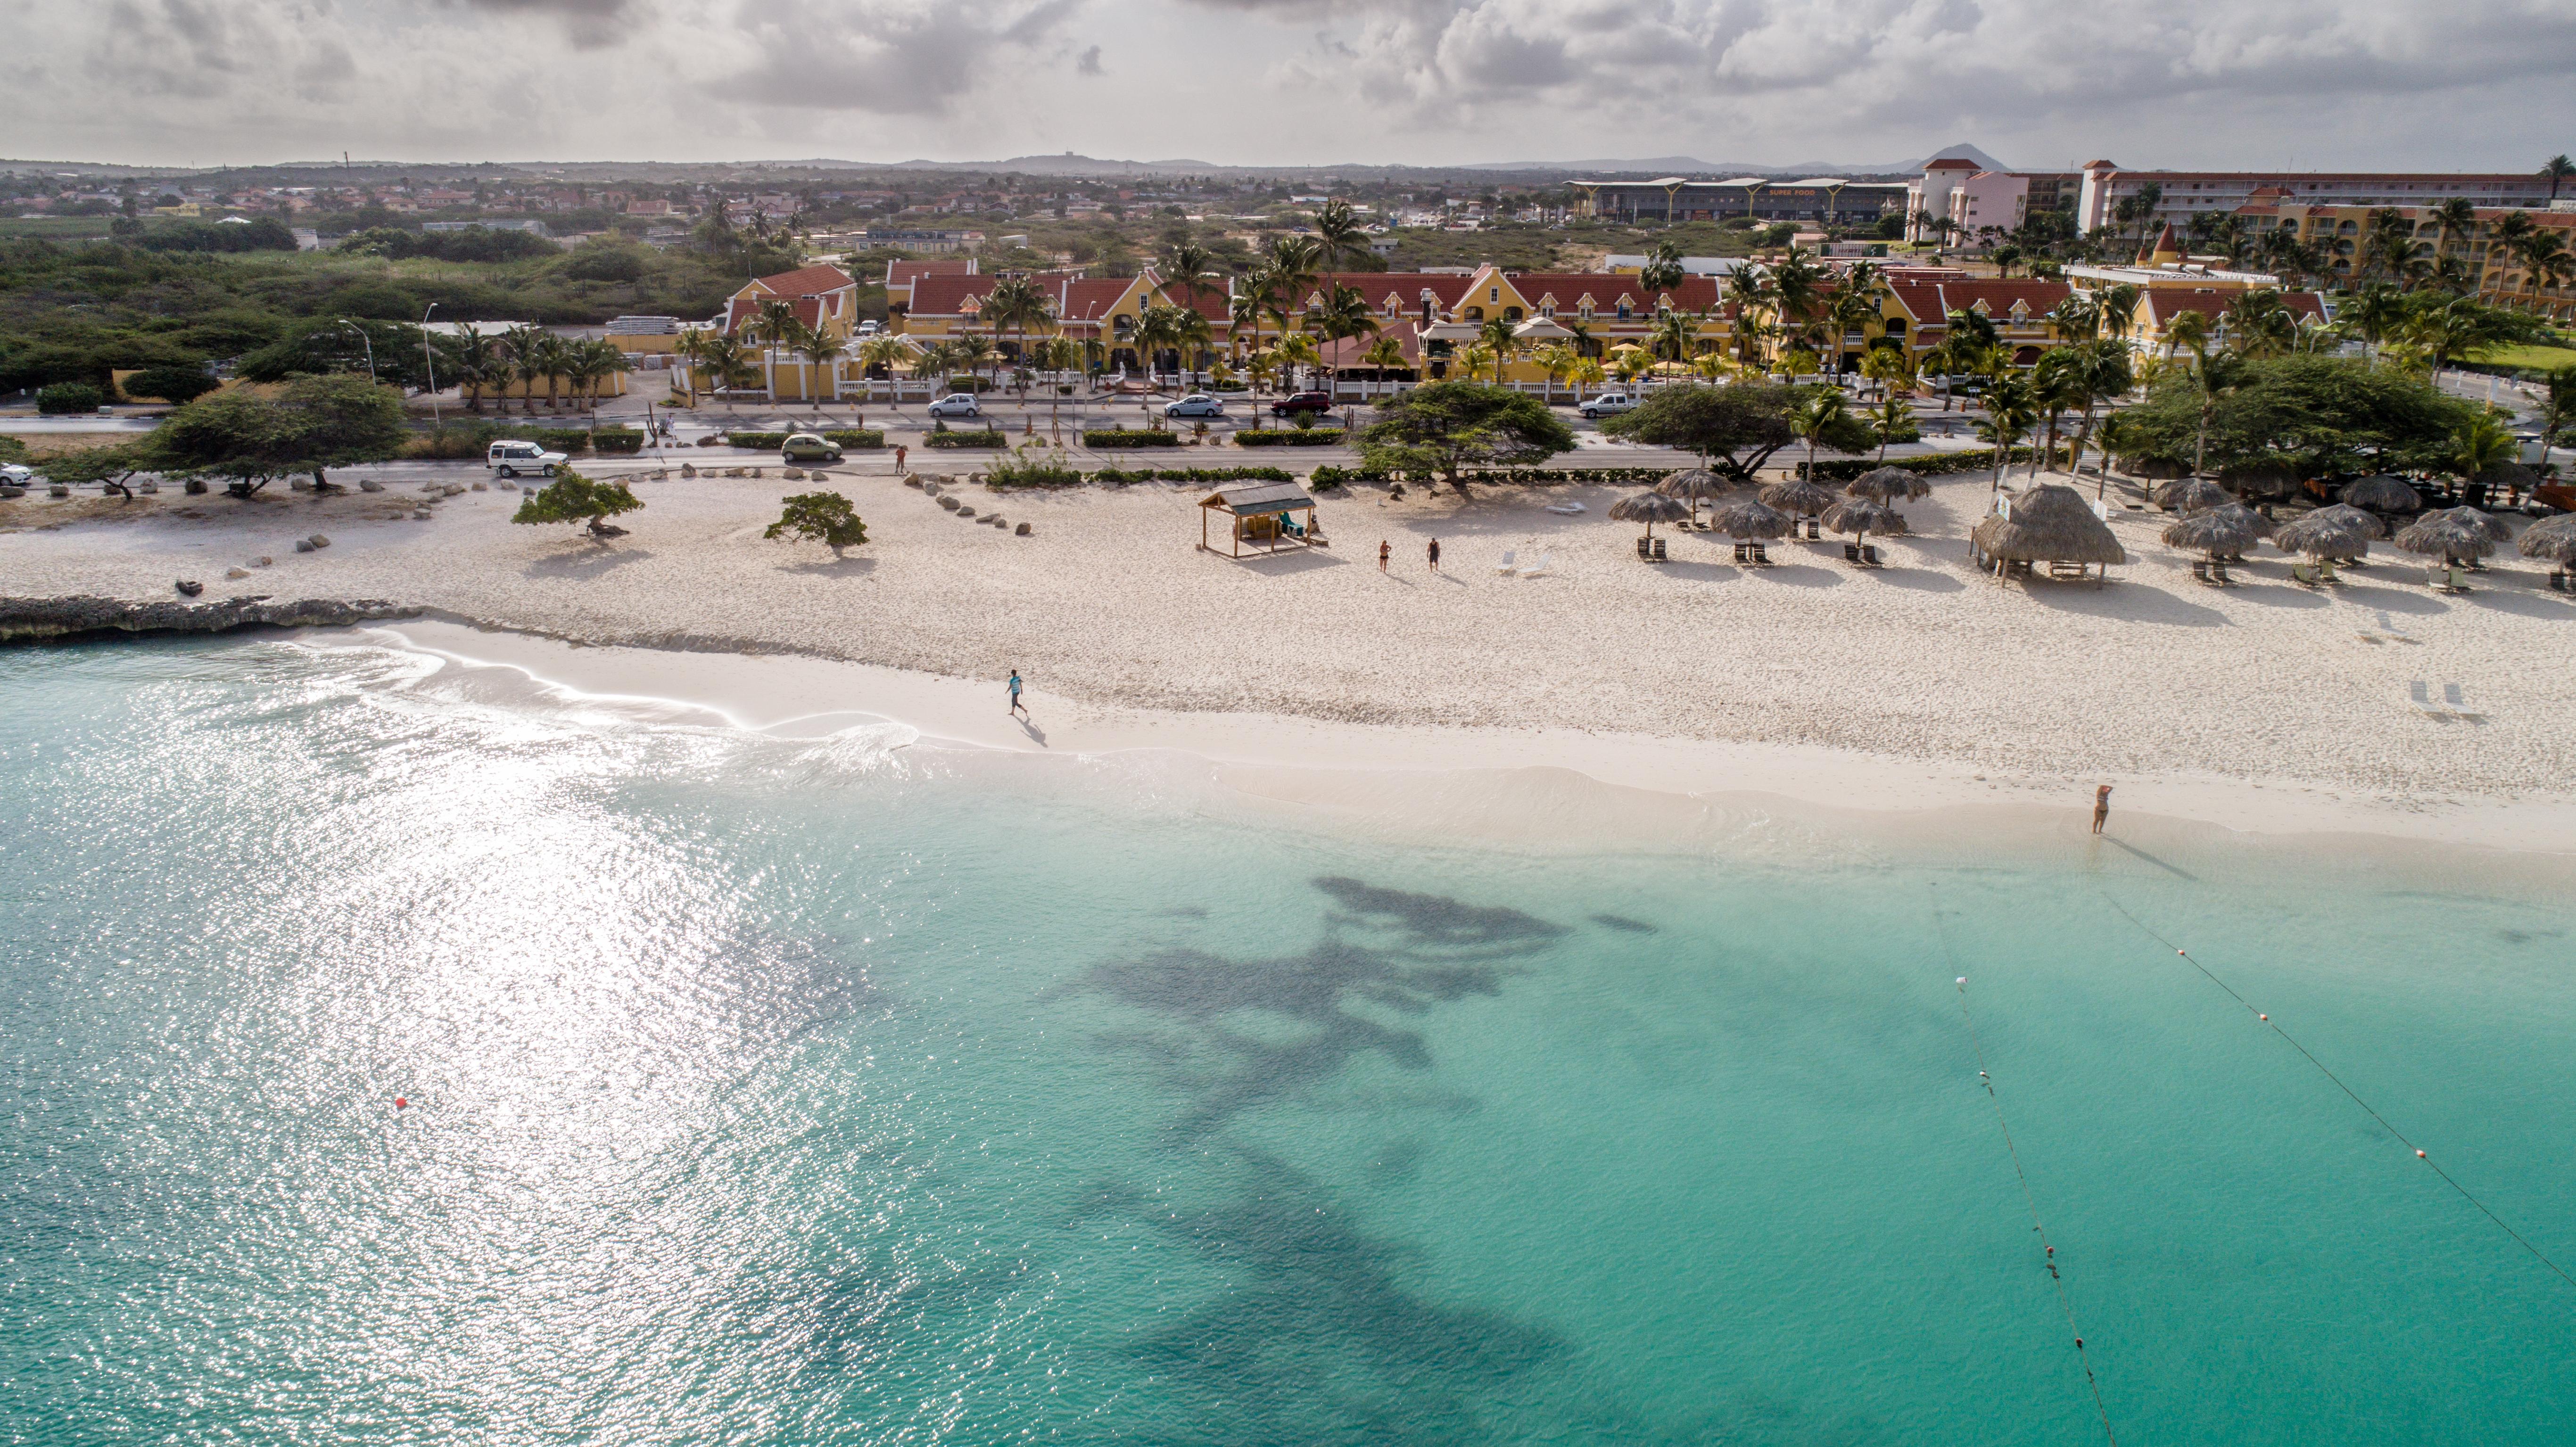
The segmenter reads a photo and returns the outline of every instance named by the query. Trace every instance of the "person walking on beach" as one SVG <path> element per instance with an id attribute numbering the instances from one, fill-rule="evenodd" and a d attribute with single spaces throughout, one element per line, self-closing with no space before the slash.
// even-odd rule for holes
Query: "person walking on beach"
<path id="1" fill-rule="evenodd" d="M 1379 553 L 1380 571 L 1384 573 L 1388 571 L 1391 554 L 1391 542 L 1382 539 Z"/>
<path id="2" fill-rule="evenodd" d="M 2091 832 L 2096 835 L 2101 834 L 2110 809 L 2110 796 L 2112 792 L 2112 786 L 2105 784 L 2097 787 L 2093 811 Z"/>
<path id="3" fill-rule="evenodd" d="M 1437 537 L 1429 540 L 1427 548 L 1429 570 L 1435 573 L 1439 572 L 1441 548 Z"/>
<path id="4" fill-rule="evenodd" d="M 1028 712 L 1022 700 L 1023 680 L 1015 667 L 1011 672 L 1007 684 L 1009 699 L 1008 713 L 1026 716 Z"/>

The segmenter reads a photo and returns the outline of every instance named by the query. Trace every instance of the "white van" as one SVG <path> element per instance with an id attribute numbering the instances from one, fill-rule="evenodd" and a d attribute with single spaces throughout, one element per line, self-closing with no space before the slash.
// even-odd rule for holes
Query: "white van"
<path id="1" fill-rule="evenodd" d="M 496 440 L 491 443 L 487 451 L 487 468 L 502 478 L 514 478 L 524 473 L 551 477 L 568 459 L 567 454 L 545 450 L 533 442 L 506 440 Z"/>

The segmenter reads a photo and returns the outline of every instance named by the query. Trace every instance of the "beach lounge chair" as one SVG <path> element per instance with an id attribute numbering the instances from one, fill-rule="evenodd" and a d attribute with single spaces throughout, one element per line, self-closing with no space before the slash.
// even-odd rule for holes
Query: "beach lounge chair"
<path id="1" fill-rule="evenodd" d="M 1862 560 L 1865 565 L 1871 567 L 1883 566 L 1883 559 L 1876 546 L 1863 543 L 1860 548 Z"/>
<path id="2" fill-rule="evenodd" d="M 2455 712 L 2465 711 L 2465 701 L 2462 686 L 2456 683 L 2444 683 L 2443 688 L 2444 703 Z"/>
<path id="3" fill-rule="evenodd" d="M 2294 563 L 2291 567 L 2292 580 L 2301 586 L 2313 589 L 2322 586 L 2320 565 L 2307 563 Z"/>
<path id="4" fill-rule="evenodd" d="M 1554 572 L 1554 558 L 1552 552 L 1543 552 L 1535 562 L 1522 569 L 1521 577 L 1531 577 Z"/>
<path id="5" fill-rule="evenodd" d="M 2084 577 L 2086 564 L 2057 560 L 2050 560 L 2048 566 L 2048 575 L 2055 580 L 2076 580 Z"/>
<path id="6" fill-rule="evenodd" d="M 1805 523 L 1804 539 L 1810 541 L 1821 541 L 1820 521 L 1816 519 L 1808 519 Z"/>
<path id="7" fill-rule="evenodd" d="M 1738 541 L 1733 545 L 1733 562 L 1738 565 L 1746 565 L 1750 564 L 1751 549 L 1752 545 L 1748 542 Z"/>
<path id="8" fill-rule="evenodd" d="M 1655 537 L 1652 541 L 1652 559 L 1657 562 L 1666 561 L 1667 557 L 1665 539 Z"/>
<path id="9" fill-rule="evenodd" d="M 2225 561 L 2213 560 L 2209 566 L 2209 578 L 2215 585 L 2223 587 L 2232 585 L 2232 580 Z"/>
<path id="10" fill-rule="evenodd" d="M 1506 550 L 1501 556 L 1495 570 L 1499 575 L 1513 575 L 1517 570 L 1517 557 L 1516 550 Z"/>
<path id="11" fill-rule="evenodd" d="M 1844 542 L 1843 547 L 1843 554 L 1846 562 L 1858 565 L 1863 562 L 1859 545 L 1853 542 Z"/>
<path id="12" fill-rule="evenodd" d="M 2410 700 L 2419 711 L 2432 716 L 2439 716 L 2439 711 L 2432 703 L 2427 684 L 2420 679 L 2410 683 Z"/>
<path id="13" fill-rule="evenodd" d="M 1564 515 L 1579 515 L 1587 511 L 1583 503 L 1572 501 L 1568 501 L 1547 506 L 1543 510 L 1553 514 Z"/>
<path id="14" fill-rule="evenodd" d="M 2195 580 L 2204 584 L 2209 582 L 2209 564 L 2207 560 L 2196 560 L 2190 566 L 2190 571 Z"/>
<path id="15" fill-rule="evenodd" d="M 2576 591 L 2571 589 L 2570 572 L 2564 568 L 2550 572 L 2547 578 L 2547 586 L 2553 590 L 2563 592 Z"/>
<path id="16" fill-rule="evenodd" d="M 1636 544 L 1637 553 L 1641 560 L 1652 561 L 1653 553 L 1649 541 L 1645 536 L 1641 535 Z"/>
<path id="17" fill-rule="evenodd" d="M 1756 542 L 1751 545 L 1752 553 L 1752 561 L 1755 566 L 1767 567 L 1771 565 L 1771 561 L 1767 555 L 1767 546 L 1760 542 Z"/>

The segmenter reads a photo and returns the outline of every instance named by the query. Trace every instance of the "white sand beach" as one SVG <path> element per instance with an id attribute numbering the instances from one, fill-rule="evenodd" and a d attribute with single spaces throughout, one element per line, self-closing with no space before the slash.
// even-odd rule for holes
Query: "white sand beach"
<path id="1" fill-rule="evenodd" d="M 1329 548 L 1240 561 L 1199 551 L 1201 487 L 1168 484 L 969 496 L 1035 529 L 1029 538 L 959 520 L 873 462 L 823 480 L 855 500 L 872 540 L 846 554 L 760 537 L 783 493 L 816 487 L 768 478 L 638 481 L 646 507 L 614 543 L 508 522 L 514 494 L 470 491 L 409 520 L 420 470 L 389 472 L 389 493 L 54 502 L 0 503 L 0 594 L 169 598 L 174 577 L 204 580 L 206 596 L 386 598 L 462 623 L 582 643 L 679 651 L 603 656 L 587 686 L 694 698 L 765 724 L 800 713 L 861 710 L 996 747 L 1082 752 L 1166 745 L 1245 763 L 1393 769 L 1564 766 L 1610 784 L 1690 794 L 1751 789 L 1856 809 L 1913 809 L 1978 800 L 2082 809 L 2096 781 L 2118 785 L 2118 807 L 2259 830 L 2388 832 L 2542 850 L 2576 849 L 2576 602 L 2544 590 L 2540 565 L 2500 556 L 2465 597 L 2432 594 L 2414 560 L 2383 551 L 2329 594 L 2300 589 L 2268 548 L 2224 591 L 2194 584 L 2185 557 L 2156 542 L 2162 514 L 2111 509 L 2130 559 L 2109 584 L 1995 583 L 1969 569 L 1964 532 L 1987 505 L 1983 477 L 1951 478 L 1905 510 L 1918 536 L 1880 541 L 1890 566 L 1867 572 L 1844 564 L 1839 543 L 1773 545 L 1774 568 L 1739 570 L 1723 538 L 1676 535 L 1661 567 L 1636 560 L 1636 527 L 1606 519 L 1618 489 L 1571 487 L 1321 494 Z M 568 653 L 514 659 L 504 638 L 406 628 L 425 644 L 562 674 Z M 998 682 L 1014 666 L 1031 680 L 1037 728 L 1005 722 Z M 726 653 L 838 660 L 870 669 L 759 671 Z M 1537 576 L 1496 571 L 1504 551 L 1554 564 Z M 275 561 L 234 582 L 224 572 L 258 554 Z M 319 530 L 333 545 L 298 555 L 292 539 Z M 1439 537 L 1444 571 L 1426 569 L 1423 545 Z M 1261 788 L 1308 789 L 1282 772 Z"/>

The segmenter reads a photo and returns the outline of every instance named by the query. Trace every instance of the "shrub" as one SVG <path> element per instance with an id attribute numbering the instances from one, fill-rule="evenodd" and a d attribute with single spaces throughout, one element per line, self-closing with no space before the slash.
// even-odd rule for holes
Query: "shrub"
<path id="1" fill-rule="evenodd" d="M 220 385 L 199 366 L 166 365 L 142 369 L 125 378 L 121 388 L 128 398 L 156 398 L 172 404 L 183 404 L 216 389 Z"/>
<path id="2" fill-rule="evenodd" d="M 530 430 L 521 435 L 546 449 L 560 451 L 570 455 L 576 455 L 588 449 L 592 435 L 586 429 L 564 429 L 546 428 Z"/>
<path id="3" fill-rule="evenodd" d="M 738 448 L 767 450 L 780 448 L 789 434 L 777 431 L 757 432 L 738 432 L 724 433 L 724 444 Z"/>
<path id="4" fill-rule="evenodd" d="M 539 524 L 565 522 L 583 522 L 597 539 L 621 535 L 624 530 L 606 524 L 605 518 L 645 507 L 623 481 L 600 483 L 566 468 L 543 490 L 527 496 L 511 520 L 517 524 Z"/>
<path id="5" fill-rule="evenodd" d="M 884 431 L 875 429 L 833 429 L 818 434 L 827 440 L 846 449 L 882 449 L 886 445 Z"/>
<path id="6" fill-rule="evenodd" d="M 100 387 L 84 382 L 59 382 L 44 387 L 36 394 L 39 414 L 56 415 L 94 412 L 107 401 Z"/>
<path id="7" fill-rule="evenodd" d="M 1102 469 L 1091 475 L 1095 481 L 1114 483 L 1133 483 L 1153 481 L 1204 483 L 1257 480 L 1264 481 L 1294 481 L 1294 474 L 1278 467 L 1255 466 L 1247 467 L 1168 469 Z"/>
<path id="8" fill-rule="evenodd" d="M 1814 466 L 1814 477 L 1820 481 L 1849 481 L 1883 466 L 1927 476 L 1990 471 L 1995 457 L 1991 447 L 1976 450 L 1890 459 L 1883 463 L 1866 459 L 1821 461 Z M 2007 465 L 2028 462 L 2034 454 L 2032 446 L 2015 446 L 2007 459 Z M 1808 465 L 1801 461 L 1794 470 L 1796 476 L 1808 476 Z M 2071 454 L 2072 443 L 2062 443 L 2060 453 Z"/>
<path id="9" fill-rule="evenodd" d="M 647 435 L 639 429 L 620 426 L 600 429 L 591 435 L 590 444 L 598 455 L 638 455 L 641 451 Z"/>
<path id="10" fill-rule="evenodd" d="M 1083 432 L 1082 439 L 1086 447 L 1105 448 L 1176 447 L 1180 441 L 1177 433 L 1146 429 L 1095 429 Z"/>
<path id="11" fill-rule="evenodd" d="M 1012 453 L 1009 459 L 993 467 L 985 477 L 989 485 L 996 488 L 1029 487 L 1064 487 L 1080 485 L 1084 480 L 1082 472 L 1059 457 L 1024 444 Z"/>
<path id="12" fill-rule="evenodd" d="M 1658 482 L 1669 473 L 1666 468 L 1624 468 L 1556 469 L 1490 469 L 1462 472 L 1461 481 L 1479 483 L 1643 485 Z M 1402 472 L 1362 467 L 1348 468 L 1327 465 L 1316 468 L 1310 479 L 1311 486 L 1329 488 L 1352 482 L 1436 481 L 1438 474 Z"/>
<path id="13" fill-rule="evenodd" d="M 785 497 L 781 518 L 766 529 L 763 536 L 770 539 L 792 536 L 820 540 L 835 550 L 867 542 L 866 528 L 847 497 L 835 492 L 816 492 Z"/>
<path id="14" fill-rule="evenodd" d="M 997 430 L 977 431 L 938 431 L 924 436 L 924 445 L 935 448 L 999 448 L 1007 445 L 1004 434 Z"/>
<path id="15" fill-rule="evenodd" d="M 1341 444 L 1346 438 L 1342 429 L 1290 430 L 1239 430 L 1234 436 L 1237 445 L 1247 447 L 1305 446 L 1328 446 Z"/>
<path id="16" fill-rule="evenodd" d="M 486 456 L 488 445 L 502 430 L 497 424 L 486 422 L 448 422 L 428 433 L 414 437 L 405 445 L 404 454 L 408 458 L 442 460 L 480 460 Z"/>
<path id="17" fill-rule="evenodd" d="M 959 374 L 946 379 L 945 387 L 948 392 L 962 392 L 979 395 L 992 387 L 992 383 L 980 376 Z"/>

